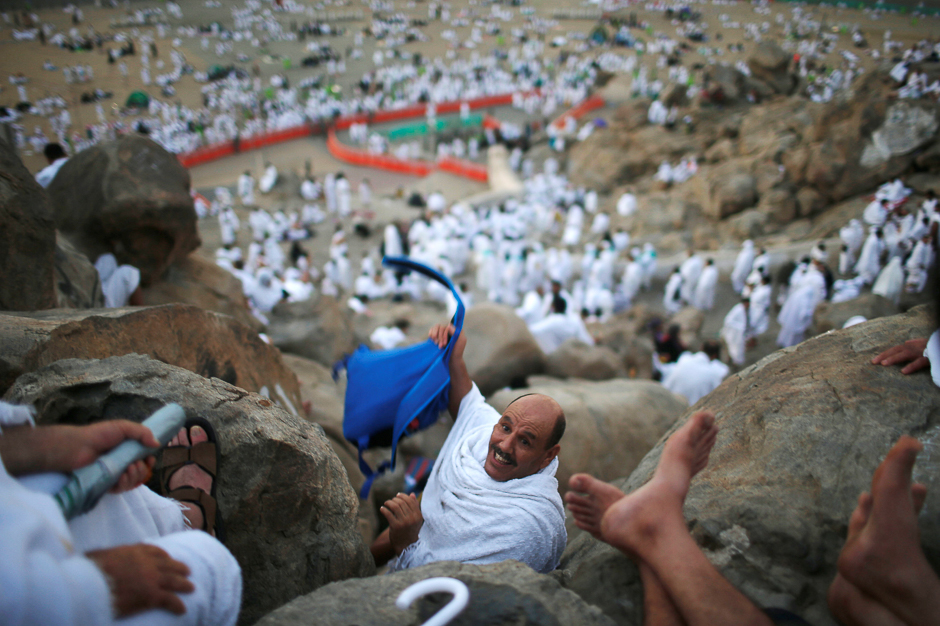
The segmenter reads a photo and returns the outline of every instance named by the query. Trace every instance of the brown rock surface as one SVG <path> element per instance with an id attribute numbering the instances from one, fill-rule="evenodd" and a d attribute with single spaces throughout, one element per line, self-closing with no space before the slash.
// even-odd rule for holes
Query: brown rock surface
<path id="1" fill-rule="evenodd" d="M 315 295 L 308 300 L 294 303 L 280 302 L 268 316 L 269 322 L 266 332 L 273 344 L 285 352 L 291 353 L 313 360 L 330 367 L 345 355 L 351 353 L 358 345 L 350 315 L 339 302 L 329 296 Z"/>
<path id="2" fill-rule="evenodd" d="M 5 347 L 0 359 L 0 391 L 7 389 L 18 376 L 62 359 L 71 358 L 93 359 L 134 353 L 147 355 L 164 362 L 184 368 L 208 378 L 218 378 L 249 391 L 264 393 L 296 416 L 301 409 L 300 394 L 296 376 L 284 364 L 278 350 L 262 341 L 255 331 L 229 317 L 205 311 L 193 306 L 175 304 L 155 307 L 82 310 L 60 310 L 0 315 L 0 343 Z"/>
<path id="3" fill-rule="evenodd" d="M 57 232 L 56 237 L 55 266 L 55 283 L 58 308 L 75 308 L 79 309 L 96 308 L 104 308 L 105 304 L 100 278 L 97 270 L 85 255 L 80 252 L 66 239 Z"/>
<path id="4" fill-rule="evenodd" d="M 96 145 L 73 156 L 60 170 L 47 190 L 54 210 L 56 225 L 92 262 L 105 252 L 112 252 L 121 264 L 130 264 L 140 270 L 142 283 L 146 285 L 160 277 L 172 263 L 183 259 L 200 244 L 188 172 L 174 156 L 146 137 L 132 132 L 115 141 Z"/>
<path id="5" fill-rule="evenodd" d="M 267 399 L 216 379 L 211 380 L 138 354 L 99 360 L 66 359 L 22 376 L 4 398 L 17 403 L 34 403 L 40 413 L 40 422 L 81 424 L 120 417 L 140 421 L 168 402 L 180 403 L 189 415 L 204 417 L 214 426 L 219 440 L 222 454 L 216 495 L 226 524 L 226 544 L 242 567 L 244 591 L 240 623 L 249 624 L 291 599 L 333 581 L 372 574 L 375 566 L 357 528 L 357 500 L 344 475 L 344 471 L 321 429 L 277 407 Z"/>
<path id="6" fill-rule="evenodd" d="M 523 321 L 511 307 L 492 303 L 483 303 L 472 306 L 466 313 L 463 330 L 467 338 L 464 358 L 471 377 L 485 396 L 507 386 L 523 386 L 526 376 L 543 372 L 546 366 L 546 357 Z"/>
<path id="7" fill-rule="evenodd" d="M 0 310 L 27 311 L 56 307 L 55 272 L 56 236 L 54 218 L 46 194 L 20 160 L 13 149 L 4 141 L 0 141 L 0 240 Z"/>
<path id="8" fill-rule="evenodd" d="M 196 255 L 190 255 L 170 265 L 163 277 L 142 289 L 143 304 L 150 306 L 174 303 L 181 303 L 194 305 L 206 310 L 230 316 L 259 332 L 263 327 L 262 323 L 250 313 L 247 300 L 244 294 L 241 281 L 232 274 L 215 264 Z"/>

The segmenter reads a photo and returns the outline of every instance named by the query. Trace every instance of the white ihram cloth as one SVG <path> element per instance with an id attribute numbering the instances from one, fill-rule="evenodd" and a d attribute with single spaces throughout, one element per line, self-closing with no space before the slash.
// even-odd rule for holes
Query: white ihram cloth
<path id="1" fill-rule="evenodd" d="M 421 501 L 421 510 L 424 520 L 418 539 L 390 563 L 390 571 L 412 568 L 434 562 L 451 560 L 463 563 L 484 564 L 514 559 L 526 564 L 542 574 L 556 569 L 567 542 L 564 509 L 555 477 L 558 466 L 557 457 L 544 469 L 528 477 L 499 482 L 489 477 L 484 468 L 493 426 L 499 421 L 500 414 L 486 403 L 475 383 L 461 402 L 456 421 L 433 468 Z"/>
<path id="2" fill-rule="evenodd" d="M 64 476 L 48 474 L 17 479 L 10 476 L 0 463 L 0 581 L 0 611 L 4 624 L 109 625 L 235 625 L 240 607 L 242 586 L 240 566 L 226 548 L 207 533 L 186 529 L 179 506 L 143 487 L 118 495 L 107 494 L 91 512 L 67 523 L 54 499 L 48 494 L 64 482 Z M 113 619 L 110 590 L 103 574 L 83 552 L 142 542 L 157 546 L 188 566 L 195 591 L 181 596 L 187 611 L 180 617 L 163 610 L 150 610 L 125 619 Z M 9 425 L 20 422 L 15 408 L 0 402 L 0 424 Z M 46 493 L 38 490 L 42 484 Z"/>
<path id="3" fill-rule="evenodd" d="M 140 270 L 130 265 L 118 265 L 116 258 L 111 253 L 105 253 L 96 260 L 95 267 L 99 274 L 106 308 L 114 308 L 127 306 L 131 296 L 140 284 Z"/>
<path id="4" fill-rule="evenodd" d="M 718 387 L 729 372 L 729 367 L 720 361 L 711 359 L 703 352 L 694 353 L 684 352 L 663 382 L 663 386 L 670 391 L 686 398 L 691 406 Z"/>

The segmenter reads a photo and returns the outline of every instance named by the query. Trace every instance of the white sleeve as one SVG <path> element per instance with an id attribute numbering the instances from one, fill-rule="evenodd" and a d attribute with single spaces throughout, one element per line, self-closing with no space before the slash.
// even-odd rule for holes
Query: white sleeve
<path id="1" fill-rule="evenodd" d="M 0 622 L 14 626 L 57 624 L 65 626 L 103 625 L 112 623 L 111 594 L 104 575 L 92 561 L 75 552 L 72 546 L 72 538 L 57 506 L 51 497 L 25 489 L 0 466 L 0 586 Z"/>

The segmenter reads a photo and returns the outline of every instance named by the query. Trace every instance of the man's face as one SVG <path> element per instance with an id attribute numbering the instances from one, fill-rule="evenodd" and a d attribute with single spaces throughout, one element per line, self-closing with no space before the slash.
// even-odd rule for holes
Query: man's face
<path id="1" fill-rule="evenodd" d="M 514 402 L 507 408 L 494 428 L 489 441 L 489 448 L 484 466 L 485 471 L 493 479 L 501 482 L 529 476 L 548 466 L 558 453 L 560 446 L 556 445 L 546 449 L 557 417 L 562 411 L 555 401 L 545 396 L 536 394 L 524 397 Z"/>

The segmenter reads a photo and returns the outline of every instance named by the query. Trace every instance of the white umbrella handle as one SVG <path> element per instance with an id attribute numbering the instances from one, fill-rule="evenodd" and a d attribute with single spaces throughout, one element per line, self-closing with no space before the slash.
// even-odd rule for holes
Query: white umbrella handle
<path id="1" fill-rule="evenodd" d="M 417 599 L 427 594 L 441 592 L 452 593 L 453 599 L 421 626 L 444 626 L 465 609 L 469 599 L 469 589 L 462 581 L 447 577 L 437 577 L 420 581 L 403 590 L 396 601 L 396 607 L 405 610 Z"/>

